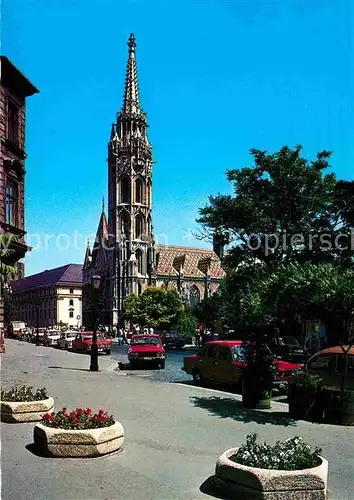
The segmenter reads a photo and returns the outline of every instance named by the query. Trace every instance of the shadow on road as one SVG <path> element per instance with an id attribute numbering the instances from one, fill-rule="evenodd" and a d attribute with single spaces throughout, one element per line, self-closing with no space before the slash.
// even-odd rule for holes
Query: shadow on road
<path id="1" fill-rule="evenodd" d="M 90 371 L 87 367 L 87 369 L 76 368 L 70 367 L 54 366 L 50 366 L 47 368 L 52 369 L 60 369 L 67 370 L 82 371 L 86 372 Z"/>
<path id="2" fill-rule="evenodd" d="M 220 489 L 216 487 L 214 479 L 215 476 L 211 476 L 200 486 L 199 490 L 206 495 L 211 496 L 211 497 L 223 500 L 233 500 L 235 497 L 226 493 L 221 491 Z"/>
<path id="3" fill-rule="evenodd" d="M 288 413 L 286 412 L 266 410 L 257 410 L 247 409 L 243 407 L 242 403 L 232 398 L 225 398 L 213 396 L 211 397 L 200 397 L 194 396 L 189 398 L 194 406 L 208 410 L 211 414 L 219 417 L 220 418 L 230 418 L 244 423 L 255 422 L 261 424 L 283 425 L 284 426 L 297 425 L 296 421 L 288 417 Z"/>

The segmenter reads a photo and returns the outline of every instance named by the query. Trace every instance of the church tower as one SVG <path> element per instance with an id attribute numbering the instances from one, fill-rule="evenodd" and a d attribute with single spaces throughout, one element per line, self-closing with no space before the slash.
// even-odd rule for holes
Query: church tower
<path id="1" fill-rule="evenodd" d="M 124 298 L 131 293 L 140 293 L 147 285 L 155 283 L 155 248 L 152 223 L 152 149 L 147 136 L 147 116 L 140 104 L 138 80 L 136 62 L 136 47 L 135 36 L 131 34 L 128 41 L 128 58 L 126 70 L 126 76 L 122 108 L 117 115 L 117 120 L 112 126 L 110 140 L 108 146 L 108 223 L 110 239 L 109 246 L 115 250 L 111 254 L 111 275 L 112 323 L 117 324 L 120 320 Z"/>

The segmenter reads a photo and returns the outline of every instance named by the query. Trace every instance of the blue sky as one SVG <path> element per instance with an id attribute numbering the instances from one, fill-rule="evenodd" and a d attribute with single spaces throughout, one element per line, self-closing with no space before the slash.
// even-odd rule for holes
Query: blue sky
<path id="1" fill-rule="evenodd" d="M 32 246 L 36 244 L 35 233 L 41 237 L 41 246 L 26 258 L 26 273 L 30 274 L 71 262 L 82 263 L 86 236 L 96 231 L 102 200 L 107 190 L 107 144 L 111 125 L 121 105 L 127 55 L 127 37 L 134 31 L 137 41 L 137 55 L 141 100 L 150 124 L 149 136 L 155 156 L 153 196 L 155 233 L 158 241 L 191 246 L 208 246 L 192 238 L 198 209 L 206 203 L 208 195 L 229 192 L 231 187 L 225 179 L 225 169 L 250 165 L 249 149 L 254 147 L 272 152 L 284 145 L 304 144 L 304 155 L 312 159 L 318 150 L 331 149 L 333 170 L 342 178 L 353 178 L 354 154 L 354 40 L 354 9 L 351 0 L 233 1 L 73 0 L 3 0 L 3 54 L 8 56 L 41 91 L 29 99 L 27 111 L 26 224 Z M 69 235 L 69 247 L 66 239 L 59 234 Z"/>

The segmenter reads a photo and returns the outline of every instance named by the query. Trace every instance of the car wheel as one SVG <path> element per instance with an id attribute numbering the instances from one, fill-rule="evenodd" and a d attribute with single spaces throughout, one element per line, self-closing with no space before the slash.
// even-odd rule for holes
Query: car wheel
<path id="1" fill-rule="evenodd" d="M 194 370 L 192 375 L 193 377 L 193 381 L 195 385 L 203 385 L 204 383 L 204 379 L 201 374 L 199 370 L 195 369 L 197 370 Z"/>
<path id="2" fill-rule="evenodd" d="M 157 368 L 160 369 L 165 369 L 165 360 L 161 360 L 163 361 L 158 361 L 157 364 Z"/>
<path id="3" fill-rule="evenodd" d="M 110 355 L 111 354 L 111 350 L 109 349 L 107 350 L 106 351 L 106 355 Z"/>

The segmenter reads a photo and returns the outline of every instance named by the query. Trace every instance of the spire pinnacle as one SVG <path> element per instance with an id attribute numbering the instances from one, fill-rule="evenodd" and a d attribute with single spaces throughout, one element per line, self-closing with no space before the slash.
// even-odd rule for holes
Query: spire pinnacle
<path id="1" fill-rule="evenodd" d="M 102 214 L 104 212 L 105 208 L 105 199 L 103 195 L 102 202 Z"/>
<path id="2" fill-rule="evenodd" d="M 130 34 L 128 42 L 129 51 L 128 56 L 128 60 L 126 70 L 126 76 L 123 102 L 122 113 L 127 114 L 141 114 L 142 112 L 140 105 L 138 82 L 135 54 L 136 43 L 134 34 Z"/>

